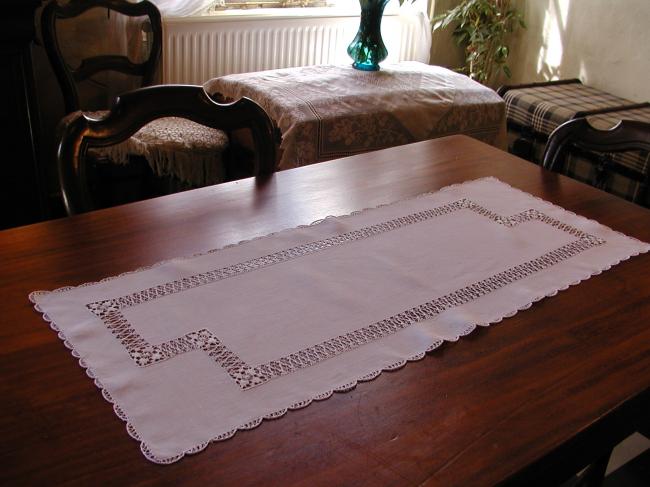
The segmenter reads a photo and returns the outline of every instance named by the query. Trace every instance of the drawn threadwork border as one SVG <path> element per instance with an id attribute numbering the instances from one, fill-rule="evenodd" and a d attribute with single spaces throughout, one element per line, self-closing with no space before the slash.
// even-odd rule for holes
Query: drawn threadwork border
<path id="1" fill-rule="evenodd" d="M 605 241 L 534 209 L 530 209 L 508 217 L 499 215 L 468 199 L 464 198 L 453 202 L 324 239 L 303 244 L 233 265 L 209 271 L 144 289 L 121 297 L 89 303 L 85 306 L 101 320 L 125 348 L 130 357 L 138 366 L 146 367 L 193 350 L 204 350 L 244 390 L 263 384 L 270 380 L 313 365 L 433 317 L 447 310 L 464 304 L 568 259 L 598 245 L 602 245 Z M 535 259 L 516 265 L 494 275 L 432 300 L 361 328 L 263 364 L 251 365 L 246 363 L 223 343 L 213 332 L 205 328 L 190 332 L 180 337 L 158 344 L 151 344 L 141 336 L 123 314 L 123 309 L 170 295 L 299 258 L 349 243 L 366 239 L 464 209 L 472 211 L 508 228 L 530 221 L 539 221 L 575 237 L 576 239 Z"/>

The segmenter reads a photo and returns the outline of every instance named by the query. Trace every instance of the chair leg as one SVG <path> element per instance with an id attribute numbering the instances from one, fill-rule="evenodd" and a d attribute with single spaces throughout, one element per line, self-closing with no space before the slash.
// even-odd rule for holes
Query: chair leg
<path id="1" fill-rule="evenodd" d="M 612 450 L 610 451 L 598 459 L 593 463 L 587 467 L 574 487 L 600 487 L 603 483 L 608 463 L 611 456 Z"/>

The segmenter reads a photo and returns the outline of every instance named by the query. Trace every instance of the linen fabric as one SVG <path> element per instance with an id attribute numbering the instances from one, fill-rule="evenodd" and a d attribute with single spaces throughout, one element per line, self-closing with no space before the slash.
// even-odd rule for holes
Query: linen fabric
<path id="1" fill-rule="evenodd" d="M 490 177 L 448 187 L 438 192 L 345 216 L 327 218 L 307 227 L 294 228 L 199 255 L 174 260 L 95 283 L 29 296 L 111 402 L 148 459 L 167 464 L 206 447 L 210 442 L 227 439 L 241 429 L 255 428 L 264 418 L 278 418 L 287 411 L 353 388 L 357 383 L 421 358 L 447 340 L 456 340 L 475 329 L 498 321 L 632 256 L 650 250 L 650 246 L 522 192 Z"/>
<path id="2" fill-rule="evenodd" d="M 313 66 L 229 75 L 208 81 L 204 86 L 207 92 L 228 100 L 235 100 L 245 96 L 254 100 L 264 108 L 281 132 L 279 169 L 286 169 L 355 154 L 452 134 L 463 133 L 501 148 L 506 145 L 505 106 L 503 100 L 493 91 L 464 76 L 446 69 L 417 62 L 406 61 L 392 64 L 382 64 L 381 71 L 369 72 L 356 70 L 349 66 Z"/>

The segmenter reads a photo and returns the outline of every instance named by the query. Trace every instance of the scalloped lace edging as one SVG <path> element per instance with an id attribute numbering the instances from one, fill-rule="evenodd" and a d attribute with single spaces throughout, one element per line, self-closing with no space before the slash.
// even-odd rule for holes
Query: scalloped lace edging
<path id="1" fill-rule="evenodd" d="M 236 428 L 219 434 L 208 441 L 199 444 L 175 456 L 162 458 L 155 455 L 147 444 L 142 440 L 126 414 L 113 399 L 110 393 L 99 380 L 93 370 L 84 361 L 53 320 L 45 313 L 41 309 L 30 296 L 30 300 L 34 303 L 35 310 L 42 314 L 44 319 L 57 334 L 65 346 L 78 361 L 80 366 L 85 369 L 86 373 L 100 390 L 105 400 L 112 404 L 115 414 L 126 423 L 126 430 L 130 437 L 140 442 L 140 449 L 147 459 L 158 464 L 171 464 L 177 462 L 185 456 L 201 452 L 211 443 L 223 441 L 233 437 L 237 432 L 254 429 L 265 420 L 271 420 L 281 418 L 290 410 L 297 410 L 308 406 L 314 401 L 322 401 L 331 397 L 335 391 L 342 393 L 351 391 L 361 382 L 373 381 L 385 371 L 394 371 L 404 367 L 407 363 L 422 360 L 427 354 L 436 350 L 446 342 L 456 342 L 462 337 L 470 335 L 477 327 L 486 327 L 501 323 L 503 319 L 513 317 L 520 311 L 528 310 L 535 303 L 547 297 L 552 297 L 563 291 L 605 271 L 616 265 L 633 257 L 649 251 L 643 250 L 629 255 L 611 264 L 603 266 L 571 283 L 547 294 L 534 298 L 528 303 L 489 322 L 470 324 L 456 337 L 446 339 L 438 338 L 431 343 L 427 348 L 411 356 L 392 363 L 357 378 L 347 383 L 335 387 L 279 410 L 254 419 Z"/>
<path id="2" fill-rule="evenodd" d="M 234 429 L 224 432 L 181 453 L 170 457 L 159 457 L 154 454 L 149 446 L 143 441 L 128 417 L 97 377 L 94 371 L 86 363 L 58 326 L 40 307 L 36 302 L 36 296 L 88 286 L 152 268 L 174 261 L 189 259 L 295 229 L 319 224 L 331 218 L 345 218 L 381 208 L 397 202 L 395 201 L 370 208 L 366 208 L 337 217 L 329 216 L 315 221 L 308 225 L 302 225 L 285 229 L 266 235 L 244 240 L 215 249 L 185 257 L 169 259 L 97 281 L 82 284 L 78 286 L 66 286 L 50 291 L 34 291 L 28 296 L 35 310 L 40 313 L 75 358 L 100 391 L 105 400 L 112 404 L 115 414 L 126 423 L 126 430 L 129 436 L 140 442 L 140 448 L 144 456 L 152 462 L 165 465 L 175 463 L 185 456 L 201 452 L 211 443 L 223 441 L 233 437 L 237 432 L 254 429 L 264 421 L 281 418 L 290 410 L 297 410 L 308 406 L 314 401 L 321 401 L 330 398 L 334 392 L 344 393 L 352 390 L 360 383 L 374 380 L 385 371 L 394 371 L 403 367 L 409 362 L 422 360 L 427 354 L 436 350 L 446 342 L 456 342 L 462 337 L 469 335 L 478 327 L 487 327 L 502 322 L 504 318 L 514 317 L 519 311 L 527 310 L 535 303 L 547 297 L 551 297 L 609 269 L 632 257 L 647 253 L 650 249 L 645 249 L 630 254 L 610 264 L 603 266 L 564 286 L 544 295 L 533 298 L 530 302 L 489 322 L 469 324 L 458 336 L 451 338 L 437 338 L 428 347 L 411 356 L 392 363 L 345 383 L 279 410 L 256 418 Z M 421 194 L 411 199 L 418 198 L 471 183 L 488 180 L 496 181 L 539 201 L 550 207 L 560 209 L 584 221 L 595 223 L 615 233 L 648 245 L 636 238 L 625 235 L 597 222 L 578 215 L 563 208 L 505 183 L 494 177 L 489 176 L 444 187 L 438 190 Z"/>

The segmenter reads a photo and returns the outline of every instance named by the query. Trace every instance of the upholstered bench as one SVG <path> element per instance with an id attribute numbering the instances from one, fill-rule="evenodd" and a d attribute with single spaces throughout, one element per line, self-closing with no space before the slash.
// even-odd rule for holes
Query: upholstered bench
<path id="1" fill-rule="evenodd" d="M 544 147 L 552 131 L 566 121 L 580 117 L 586 117 L 594 127 L 601 129 L 611 128 L 621 120 L 633 120 L 650 122 L 650 103 L 636 103 L 583 84 L 576 79 L 502 87 L 497 91 L 504 99 L 506 106 L 508 150 L 517 155 L 537 164 L 541 163 Z M 567 168 L 568 175 L 584 182 L 593 183 L 598 166 L 588 160 L 589 154 L 577 154 L 573 153 L 568 155 Z M 628 199 L 633 199 L 639 189 L 640 183 L 623 175 L 616 174 L 601 183 L 606 191 Z M 636 152 L 613 155 L 612 159 L 624 166 L 644 172 L 648 170 L 650 154 Z"/>

